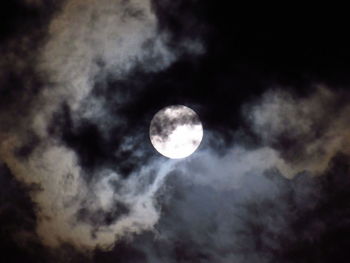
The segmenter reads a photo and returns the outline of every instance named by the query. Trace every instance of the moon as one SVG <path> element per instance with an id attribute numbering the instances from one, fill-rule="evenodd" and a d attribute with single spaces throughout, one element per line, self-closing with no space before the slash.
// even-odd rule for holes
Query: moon
<path id="1" fill-rule="evenodd" d="M 171 159 L 179 159 L 187 157 L 194 153 L 200 144 L 203 137 L 203 129 L 202 124 L 197 114 L 191 108 L 181 105 L 172 105 L 164 108 L 157 112 L 153 118 L 150 125 L 150 140 L 155 149 L 162 155 Z"/>

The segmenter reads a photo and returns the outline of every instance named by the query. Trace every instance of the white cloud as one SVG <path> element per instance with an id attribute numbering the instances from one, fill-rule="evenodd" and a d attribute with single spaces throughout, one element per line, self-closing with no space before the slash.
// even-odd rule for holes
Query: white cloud
<path id="1" fill-rule="evenodd" d="M 349 120 L 350 106 L 339 104 L 341 100 L 341 95 L 332 92 L 325 87 L 320 86 L 311 94 L 303 98 L 299 98 L 288 92 L 277 89 L 265 93 L 260 101 L 252 104 L 246 107 L 244 112 L 256 134 L 262 139 L 265 145 L 270 147 L 278 143 L 283 138 L 287 138 L 293 151 L 288 161 L 288 167 L 281 168 L 286 176 L 291 177 L 296 173 L 307 170 L 315 174 L 322 173 L 327 166 L 329 161 L 337 151 L 349 152 Z M 286 146 L 282 151 L 289 151 Z"/>
<path id="2" fill-rule="evenodd" d="M 121 180 L 114 171 L 97 171 L 98 180 L 89 186 L 82 177 L 83 172 L 78 163 L 76 154 L 47 133 L 47 127 L 54 112 L 58 110 L 63 102 L 67 103 L 72 111 L 73 120 L 83 117 L 103 119 L 104 113 L 103 105 L 97 100 L 91 100 L 89 106 L 84 99 L 89 96 L 98 74 L 108 73 L 119 79 L 126 78 L 131 69 L 136 65 L 141 66 L 144 71 L 149 72 L 162 70 L 175 61 L 178 54 L 167 47 L 166 42 L 169 36 L 158 31 L 157 19 L 152 10 L 150 1 L 136 0 L 127 1 L 119 0 L 68 0 L 63 6 L 61 12 L 54 17 L 49 26 L 48 38 L 38 57 L 37 71 L 48 79 L 46 86 L 39 95 L 28 128 L 33 130 L 40 138 L 41 142 L 27 161 L 18 160 L 12 152 L 22 144 L 22 132 L 1 135 L 0 157 L 7 163 L 17 179 L 29 184 L 39 184 L 42 190 L 30 193 L 33 201 L 38 204 L 38 222 L 37 231 L 44 244 L 55 247 L 64 242 L 69 242 L 80 248 L 110 247 L 119 236 L 152 228 L 159 216 L 154 203 L 153 196 L 161 184 L 166 172 L 155 163 L 149 164 L 145 170 L 130 176 L 128 180 L 122 182 L 124 191 L 116 193 L 108 180 Z M 129 206 L 130 212 L 108 226 L 94 226 L 86 222 L 77 222 L 77 212 L 83 203 L 88 203 L 90 211 L 106 211 L 112 206 L 115 198 Z M 143 186 L 143 191 L 135 193 L 135 189 L 142 189 L 143 181 L 150 176 L 156 180 L 150 185 Z M 198 44 L 184 43 L 192 50 Z M 159 170 L 155 175 L 147 169 Z M 29 3 L 40 3 L 34 0 Z"/>

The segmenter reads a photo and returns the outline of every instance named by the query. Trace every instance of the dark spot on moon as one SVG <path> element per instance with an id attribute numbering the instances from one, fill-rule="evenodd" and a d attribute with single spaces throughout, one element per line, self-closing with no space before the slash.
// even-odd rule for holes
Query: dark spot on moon
<path id="1" fill-rule="evenodd" d="M 150 137 L 159 136 L 162 141 L 166 141 L 168 137 L 178 126 L 185 125 L 193 126 L 197 125 L 201 125 L 201 121 L 195 112 L 189 108 L 185 106 L 181 105 L 173 105 L 175 106 L 170 106 L 163 109 L 158 112 L 154 117 L 151 122 L 150 129 Z M 170 112 L 177 112 L 176 116 L 168 114 Z"/>

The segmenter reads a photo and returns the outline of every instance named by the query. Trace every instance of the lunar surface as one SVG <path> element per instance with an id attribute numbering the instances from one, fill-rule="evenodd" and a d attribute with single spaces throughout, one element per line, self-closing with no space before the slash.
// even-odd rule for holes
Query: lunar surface
<path id="1" fill-rule="evenodd" d="M 173 106 L 169 106 L 156 113 L 151 122 L 150 127 L 150 139 L 155 149 L 161 154 L 172 159 L 178 159 L 187 157 L 194 153 L 200 144 L 203 137 L 203 128 L 200 120 L 197 114 L 191 109 L 182 105 L 175 105 Z"/>

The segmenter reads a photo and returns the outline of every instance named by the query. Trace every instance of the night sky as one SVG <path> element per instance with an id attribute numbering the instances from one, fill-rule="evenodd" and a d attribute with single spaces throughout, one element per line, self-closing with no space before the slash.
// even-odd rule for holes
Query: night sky
<path id="1" fill-rule="evenodd" d="M 0 7 L 0 262 L 57 263 L 292 263 L 350 262 L 350 89 L 350 46 L 349 33 L 350 17 L 327 6 L 322 11 L 301 6 L 281 6 L 276 9 L 253 6 L 243 8 L 228 1 L 199 0 L 10 0 Z M 169 105 L 184 105 L 197 112 L 204 129 L 204 137 L 197 151 L 188 158 L 173 160 L 160 155 L 151 144 L 149 137 L 150 122 L 158 111 Z"/>

